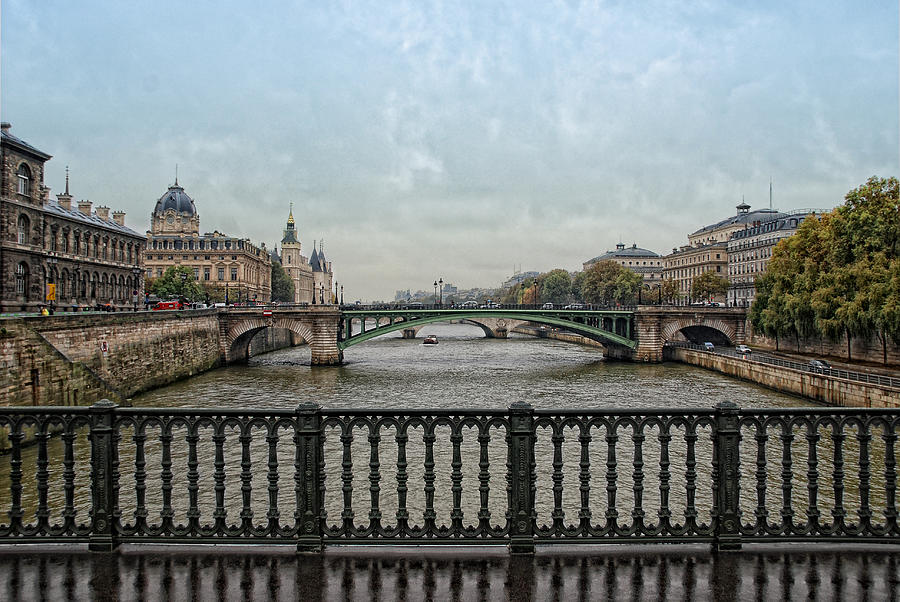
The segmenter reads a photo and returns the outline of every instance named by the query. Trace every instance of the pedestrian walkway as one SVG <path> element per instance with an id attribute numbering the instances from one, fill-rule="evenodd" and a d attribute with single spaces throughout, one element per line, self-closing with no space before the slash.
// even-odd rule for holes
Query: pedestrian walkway
<path id="1" fill-rule="evenodd" d="M 535 556 L 509 556 L 503 548 L 418 548 L 350 547 L 331 549 L 325 555 L 297 556 L 289 548 L 209 547 L 123 546 L 119 553 L 99 554 L 64 546 L 8 546 L 0 550 L 0 599 L 5 600 L 281 600 L 467 600 L 707 600 L 884 600 L 900 598 L 900 564 L 897 546 L 747 546 L 743 552 L 711 554 L 707 546 L 668 546 L 644 545 L 542 550 Z"/>

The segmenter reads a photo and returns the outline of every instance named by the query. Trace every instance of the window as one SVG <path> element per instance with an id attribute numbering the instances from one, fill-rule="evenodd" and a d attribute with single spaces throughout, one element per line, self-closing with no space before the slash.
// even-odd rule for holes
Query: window
<path id="1" fill-rule="evenodd" d="M 199 268 L 193 268 L 193 276 L 195 280 L 199 280 Z"/>
<path id="2" fill-rule="evenodd" d="M 27 265 L 23 262 L 16 265 L 15 276 L 16 295 L 24 295 L 27 288 L 28 270 Z"/>
<path id="3" fill-rule="evenodd" d="M 54 252 L 57 251 L 57 244 L 58 232 L 56 228 L 51 229 L 49 250 Z"/>
<path id="4" fill-rule="evenodd" d="M 223 267 L 221 267 L 217 269 L 217 274 L 218 280 L 224 280 L 225 278 L 225 271 Z"/>
<path id="5" fill-rule="evenodd" d="M 236 282 L 237 278 L 237 273 L 238 271 L 236 267 L 232 267 L 230 271 L 231 280 Z"/>
<path id="6" fill-rule="evenodd" d="M 17 170 L 17 175 L 18 181 L 17 190 L 18 194 L 26 195 L 30 195 L 31 172 L 28 166 L 24 163 L 22 163 Z"/>
<path id="7" fill-rule="evenodd" d="M 157 277 L 161 277 L 163 274 L 163 269 L 161 268 L 157 268 Z"/>
<path id="8" fill-rule="evenodd" d="M 210 279 L 210 268 L 206 267 L 208 268 L 204 268 L 204 279 L 205 281 L 209 281 Z"/>
<path id="9" fill-rule="evenodd" d="M 235 261 L 237 260 L 237 256 L 232 256 L 232 260 Z"/>
<path id="10" fill-rule="evenodd" d="M 28 235 L 30 227 L 30 221 L 26 215 L 20 215 L 18 221 L 17 225 L 18 235 L 18 244 L 28 244 Z"/>

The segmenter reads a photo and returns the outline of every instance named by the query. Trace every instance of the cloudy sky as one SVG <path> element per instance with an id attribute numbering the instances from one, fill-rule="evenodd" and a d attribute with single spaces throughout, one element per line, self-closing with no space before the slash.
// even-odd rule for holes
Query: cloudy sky
<path id="1" fill-rule="evenodd" d="M 4 0 L 2 6 L 2 120 L 12 122 L 12 133 L 52 155 L 44 183 L 61 193 L 69 165 L 72 195 L 127 211 L 127 225 L 143 233 L 154 205 L 179 170 L 179 180 L 198 205 L 201 227 L 272 244 L 280 241 L 291 201 L 305 254 L 323 237 L 326 252 L 349 299 L 392 298 L 396 289 L 427 289 L 438 276 L 462 288 L 493 286 L 521 270 L 578 269 L 582 262 L 624 242 L 664 253 L 685 242 L 687 233 L 732 214 L 742 197 L 753 207 L 768 206 L 771 178 L 776 208 L 830 208 L 871 175 L 898 176 L 898 3 L 894 0 L 720 2 L 714 1 L 512 2 L 328 2 Z"/>

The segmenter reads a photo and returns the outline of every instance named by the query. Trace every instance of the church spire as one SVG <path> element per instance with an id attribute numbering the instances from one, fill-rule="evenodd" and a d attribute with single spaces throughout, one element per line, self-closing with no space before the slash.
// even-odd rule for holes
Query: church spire
<path id="1" fill-rule="evenodd" d="M 292 212 L 293 202 L 291 202 L 290 205 L 290 209 L 289 213 L 288 222 L 287 220 L 288 225 L 292 225 L 295 223 Z"/>

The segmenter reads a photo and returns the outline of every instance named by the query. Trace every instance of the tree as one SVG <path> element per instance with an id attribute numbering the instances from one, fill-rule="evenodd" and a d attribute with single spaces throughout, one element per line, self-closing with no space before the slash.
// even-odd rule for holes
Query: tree
<path id="1" fill-rule="evenodd" d="M 663 301 L 670 304 L 677 300 L 680 296 L 678 285 L 674 279 L 670 278 L 661 281 L 660 285 L 661 289 L 660 293 Z"/>
<path id="2" fill-rule="evenodd" d="M 632 304 L 636 302 L 638 290 L 642 283 L 643 277 L 613 261 L 603 260 L 595 263 L 583 272 L 584 276 L 581 282 L 581 296 L 585 302 L 593 304 Z"/>
<path id="3" fill-rule="evenodd" d="M 730 284 L 728 279 L 713 271 L 707 271 L 693 277 L 691 287 L 692 294 L 695 299 L 705 299 L 709 302 L 713 296 L 722 295 L 726 292 Z"/>
<path id="4" fill-rule="evenodd" d="M 272 301 L 293 303 L 295 291 L 294 283 L 285 271 L 281 263 L 277 261 L 273 260 L 271 266 L 271 275 Z"/>
<path id="5" fill-rule="evenodd" d="M 566 270 L 560 269 L 555 269 L 539 277 L 539 299 L 535 300 L 534 303 L 549 302 L 556 304 L 562 304 L 568 301 L 572 288 L 572 278 Z"/>
<path id="6" fill-rule="evenodd" d="M 161 299 L 183 299 L 187 301 L 193 301 L 205 298 L 205 294 L 198 282 L 194 277 L 192 269 L 186 266 L 169 266 L 162 276 L 154 279 L 149 285 L 149 291 Z"/>

